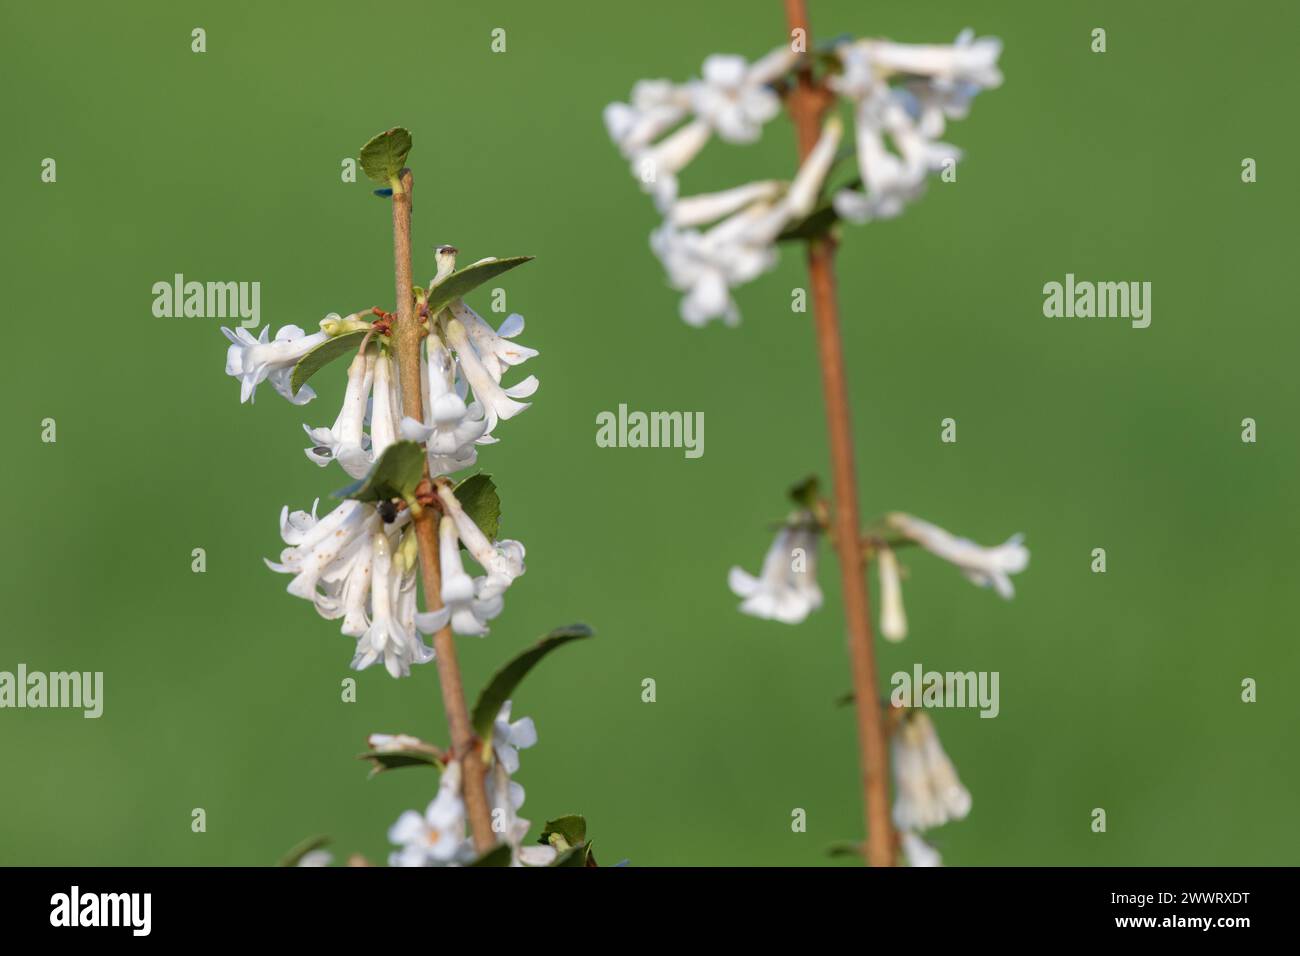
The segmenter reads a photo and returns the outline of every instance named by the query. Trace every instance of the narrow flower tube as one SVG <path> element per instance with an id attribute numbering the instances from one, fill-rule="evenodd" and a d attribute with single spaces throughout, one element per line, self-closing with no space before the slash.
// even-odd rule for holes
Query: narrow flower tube
<path id="1" fill-rule="evenodd" d="M 365 447 L 364 425 L 367 405 L 373 382 L 377 359 L 374 349 L 364 353 L 358 352 L 349 365 L 346 389 L 341 409 L 332 428 L 303 426 L 314 445 L 306 450 L 307 457 L 323 468 L 333 461 L 337 461 L 346 473 L 353 478 L 363 477 L 370 468 L 371 458 Z"/>
<path id="2" fill-rule="evenodd" d="M 524 328 L 525 324 L 522 315 L 511 314 L 503 321 L 499 330 L 495 330 L 480 316 L 460 299 L 449 305 L 450 312 L 462 323 L 476 352 L 489 374 L 499 383 L 508 367 L 518 365 L 539 354 L 537 351 L 512 341 Z"/>
<path id="3" fill-rule="evenodd" d="M 513 386 L 503 389 L 486 367 L 470 340 L 464 325 L 457 318 L 451 318 L 445 325 L 448 341 L 455 350 L 461 368 L 477 401 L 481 404 L 486 414 L 487 422 L 486 434 L 492 431 L 499 420 L 511 418 L 529 407 L 529 403 L 515 401 L 516 398 L 529 397 L 536 389 L 538 384 L 535 376 L 529 376 Z"/>
<path id="4" fill-rule="evenodd" d="M 508 539 L 501 539 L 494 543 L 490 541 L 469 515 L 465 511 L 449 486 L 444 482 L 438 484 L 437 493 L 448 515 L 454 522 L 456 532 L 470 553 L 491 578 L 496 578 L 504 588 L 525 572 L 524 556 L 526 552 L 522 543 Z"/>
<path id="5" fill-rule="evenodd" d="M 893 642 L 902 641 L 907 635 L 907 625 L 902 597 L 900 570 L 895 552 L 886 545 L 880 545 L 876 555 L 879 575 L 881 598 L 881 618 L 880 627 L 882 636 Z"/>
<path id="6" fill-rule="evenodd" d="M 392 360 L 385 351 L 376 357 L 374 368 L 374 382 L 371 412 L 371 463 L 378 460 L 385 450 L 397 440 L 398 423 L 402 419 L 396 378 L 393 374 Z"/>
<path id="7" fill-rule="evenodd" d="M 932 553 L 958 567 L 970 581 L 980 587 L 992 587 L 999 596 L 1009 600 L 1014 596 L 1014 587 L 1009 576 L 1022 572 L 1029 563 L 1029 551 L 1023 546 L 1023 535 L 1017 533 L 999 546 L 983 547 L 968 539 L 957 537 L 939 527 L 904 513 L 893 513 L 886 519 L 891 527 Z"/>
<path id="8" fill-rule="evenodd" d="M 739 211 L 756 202 L 774 200 L 781 194 L 782 184 L 780 180 L 761 180 L 717 192 L 703 194 L 675 200 L 669 213 L 669 218 L 675 227 L 682 228 L 706 225 Z"/>

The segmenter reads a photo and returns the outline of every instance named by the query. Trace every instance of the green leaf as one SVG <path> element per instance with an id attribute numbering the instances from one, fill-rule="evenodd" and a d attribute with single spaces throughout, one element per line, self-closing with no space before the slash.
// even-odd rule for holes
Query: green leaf
<path id="1" fill-rule="evenodd" d="M 383 186 L 390 186 L 404 167 L 409 153 L 412 147 L 412 136 L 406 128 L 395 127 L 377 135 L 362 147 L 359 158 L 362 169 L 371 180 Z"/>
<path id="2" fill-rule="evenodd" d="M 861 843 L 843 842 L 830 845 L 826 850 L 827 855 L 832 858 L 855 857 L 863 857 L 863 847 Z"/>
<path id="3" fill-rule="evenodd" d="M 431 288 L 429 292 L 428 306 L 430 316 L 434 316 L 454 300 L 462 298 L 474 289 L 498 275 L 532 260 L 533 256 L 521 256 L 501 259 L 490 258 L 453 272 Z"/>
<path id="4" fill-rule="evenodd" d="M 423 477 L 425 464 L 424 449 L 418 442 L 404 440 L 396 442 L 387 448 L 365 477 L 333 493 L 335 498 L 374 502 L 398 498 L 410 500 Z"/>
<path id="5" fill-rule="evenodd" d="M 538 842 L 544 845 L 553 845 L 552 834 L 561 837 L 570 847 L 586 842 L 586 822 L 584 817 L 580 815 L 567 815 L 545 823 L 541 836 Z"/>
<path id="6" fill-rule="evenodd" d="M 813 509 L 819 499 L 819 481 L 816 475 L 811 475 L 789 489 L 788 495 L 794 503 L 805 509 Z"/>
<path id="7" fill-rule="evenodd" d="M 373 765 L 370 775 L 372 777 L 385 771 L 414 766 L 431 767 L 440 770 L 446 765 L 446 755 L 436 747 L 421 741 L 416 741 L 410 745 L 399 749 L 370 750 L 358 755 L 358 759 L 370 760 Z"/>
<path id="8" fill-rule="evenodd" d="M 594 866 L 595 862 L 591 855 L 591 844 L 582 844 L 570 848 L 560 853 L 550 865 L 552 867 L 583 867 Z"/>
<path id="9" fill-rule="evenodd" d="M 826 236 L 840 219 L 831 203 L 823 203 L 814 209 L 807 217 L 786 227 L 777 237 L 778 242 L 809 240 Z"/>
<path id="10" fill-rule="evenodd" d="M 516 656 L 497 672 L 481 692 L 472 712 L 473 725 L 477 735 L 486 742 L 490 741 L 494 721 L 502 706 L 529 671 L 544 657 L 555 649 L 573 640 L 593 636 L 593 631 L 585 624 L 576 624 L 555 629 L 532 646 Z"/>
<path id="11" fill-rule="evenodd" d="M 301 358 L 294 367 L 291 376 L 291 393 L 296 394 L 307 381 L 319 370 L 336 359 L 349 354 L 354 354 L 358 349 L 368 330 L 357 330 L 330 338 L 318 345 Z"/>
<path id="12" fill-rule="evenodd" d="M 490 475 L 485 473 L 479 473 L 465 478 L 453 488 L 453 493 L 467 514 L 491 541 L 495 541 L 498 535 L 501 510 L 499 496 Z"/>
<path id="13" fill-rule="evenodd" d="M 512 852 L 509 844 L 502 843 L 487 851 L 472 862 L 468 866 L 479 867 L 509 867 L 512 861 Z"/>
<path id="14" fill-rule="evenodd" d="M 328 845 L 331 841 L 329 837 L 321 835 L 309 838 L 296 845 L 291 849 L 278 861 L 277 866 L 282 867 L 296 867 L 303 857 L 312 851 Z"/>

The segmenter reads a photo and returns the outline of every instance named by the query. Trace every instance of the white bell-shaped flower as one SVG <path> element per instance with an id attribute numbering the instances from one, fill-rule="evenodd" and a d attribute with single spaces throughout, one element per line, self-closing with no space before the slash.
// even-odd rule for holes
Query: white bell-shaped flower
<path id="1" fill-rule="evenodd" d="M 270 325 L 262 327 L 260 336 L 256 338 L 242 326 L 235 330 L 223 327 L 222 331 L 231 343 L 227 350 L 226 373 L 241 380 L 241 403 L 254 401 L 257 386 L 268 379 L 276 391 L 294 404 L 300 405 L 311 401 L 316 393 L 306 384 L 295 394 L 291 390 L 291 377 L 293 368 L 302 357 L 330 337 L 324 330 L 308 335 L 300 327 L 292 325 L 282 327 L 277 333 L 274 340 L 269 340 Z"/>
<path id="2" fill-rule="evenodd" d="M 452 761 L 443 770 L 437 795 L 423 814 L 411 810 L 405 811 L 388 831 L 388 840 L 401 848 L 389 855 L 389 865 L 396 867 L 446 866 L 466 863 L 475 859 L 472 844 L 466 837 L 466 810 L 461 794 L 462 770 L 459 761 Z"/>
<path id="3" fill-rule="evenodd" d="M 364 353 L 358 352 L 349 365 L 344 398 L 339 413 L 332 427 L 304 428 L 313 444 L 305 453 L 310 460 L 323 467 L 336 460 L 346 473 L 353 478 L 362 478 L 368 471 L 372 461 L 364 428 L 367 406 L 374 379 L 377 356 L 373 349 Z"/>
<path id="4" fill-rule="evenodd" d="M 507 388 L 502 388 L 485 363 L 483 358 L 475 347 L 464 324 L 453 316 L 445 324 L 448 342 L 455 351 L 459 366 L 473 392 L 474 398 L 484 409 L 487 421 L 485 436 L 491 433 L 499 420 L 511 418 L 529 407 L 529 403 L 520 402 L 515 399 L 530 397 L 539 386 L 536 377 L 530 375 L 515 385 Z"/>
<path id="5" fill-rule="evenodd" d="M 737 566 L 731 568 L 728 580 L 731 591 L 743 600 L 740 609 L 743 613 L 788 624 L 799 624 L 813 611 L 821 607 L 823 598 L 816 580 L 816 560 L 819 530 L 811 514 L 803 510 L 794 512 L 780 530 L 765 557 L 759 577 L 755 577 Z"/>
<path id="6" fill-rule="evenodd" d="M 453 520 L 457 534 L 470 553 L 487 574 L 488 584 L 498 594 L 525 572 L 525 548 L 521 542 L 509 538 L 491 542 L 474 521 L 464 510 L 447 483 L 439 483 L 437 492 L 448 516 Z"/>
<path id="7" fill-rule="evenodd" d="M 354 670 L 362 670 L 381 660 L 389 674 L 394 677 L 409 676 L 411 664 L 426 663 L 434 659 L 434 651 L 418 636 L 415 618 L 415 571 L 398 566 L 394 560 L 393 545 L 385 531 L 379 530 L 372 537 L 371 614 L 369 629 L 357 639 L 356 654 L 351 665 Z"/>
<path id="8" fill-rule="evenodd" d="M 971 807 L 971 796 L 958 778 L 955 769 L 942 747 L 929 716 L 919 710 L 910 710 L 901 718 L 892 738 L 892 759 L 896 788 L 893 816 L 895 824 L 900 830 L 923 830 L 939 826 L 951 820 L 964 819 Z"/>

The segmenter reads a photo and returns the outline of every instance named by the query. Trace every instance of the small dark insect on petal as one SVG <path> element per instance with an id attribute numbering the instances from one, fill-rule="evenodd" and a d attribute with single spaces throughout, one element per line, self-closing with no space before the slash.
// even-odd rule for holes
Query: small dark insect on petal
<path id="1" fill-rule="evenodd" d="M 331 449 L 325 446 L 317 446 L 312 449 L 314 454 L 323 457 L 331 457 L 332 455 Z"/>
<path id="2" fill-rule="evenodd" d="M 390 500 L 384 500 L 379 503 L 378 508 L 379 513 L 384 523 L 391 523 L 395 520 L 397 512 L 394 503 Z"/>

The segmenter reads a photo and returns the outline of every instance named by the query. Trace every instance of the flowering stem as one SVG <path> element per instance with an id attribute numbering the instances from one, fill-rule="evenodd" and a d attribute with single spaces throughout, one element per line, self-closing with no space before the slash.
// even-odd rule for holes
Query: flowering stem
<path id="1" fill-rule="evenodd" d="M 857 717 L 867 833 L 866 860 L 871 866 L 891 866 L 895 855 L 895 841 L 890 818 L 886 735 L 878 693 L 865 563 L 861 548 L 853 443 L 834 274 L 835 240 L 829 236 L 808 240 L 807 255 L 815 326 L 817 335 L 833 473 L 832 537 L 840 566 Z M 823 116 L 832 97 L 823 85 L 814 81 L 810 68 L 804 65 L 786 101 L 796 130 L 800 159 L 806 158 L 818 139 Z M 808 47 L 812 47 L 805 0 L 784 0 L 789 30 L 801 29 Z"/>
<path id="2" fill-rule="evenodd" d="M 464 801 L 475 845 L 480 854 L 495 844 L 485 787 L 485 770 L 466 704 L 453 635 L 449 624 L 433 636 L 439 680 L 454 753 L 462 760 Z M 408 169 L 401 174 L 401 190 L 394 189 L 392 199 L 397 314 L 393 326 L 405 416 L 422 421 L 423 404 L 420 368 L 421 328 L 414 311 L 410 230 L 413 177 Z M 427 507 L 411 515 L 419 551 L 426 610 L 433 611 L 442 607 L 440 555 L 437 532 L 438 508 Z M 432 486 L 426 465 L 419 497 L 429 497 Z"/>

